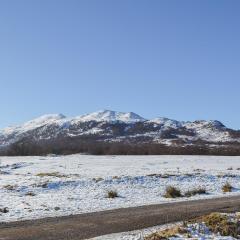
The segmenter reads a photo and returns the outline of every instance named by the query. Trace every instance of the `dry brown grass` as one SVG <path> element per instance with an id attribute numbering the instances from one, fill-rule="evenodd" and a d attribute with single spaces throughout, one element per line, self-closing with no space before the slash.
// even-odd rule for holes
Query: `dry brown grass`
<path id="1" fill-rule="evenodd" d="M 182 197 L 182 195 L 180 189 L 177 188 L 172 186 L 168 186 L 165 191 L 164 197 L 167 198 L 175 198 Z"/>
<path id="2" fill-rule="evenodd" d="M 196 222 L 204 222 L 211 232 L 218 234 L 216 233 L 218 233 L 222 236 L 231 236 L 237 238 L 240 233 L 240 222 L 238 221 L 234 222 L 229 220 L 228 216 L 224 214 L 218 213 L 211 213 L 211 214 L 201 217 L 196 220 Z"/>
<path id="3" fill-rule="evenodd" d="M 169 239 L 171 237 L 176 237 L 178 233 L 179 234 L 187 234 L 187 230 L 183 228 L 178 226 L 179 227 L 175 227 L 163 230 L 162 231 L 156 232 L 145 237 L 144 236 L 144 240 L 160 240 Z"/>
<path id="4" fill-rule="evenodd" d="M 222 186 L 222 190 L 225 194 L 227 192 L 232 192 L 233 187 L 232 186 L 229 182 L 227 182 Z"/>
<path id="5" fill-rule="evenodd" d="M 189 197 L 202 194 L 206 194 L 206 189 L 204 188 L 195 188 L 197 189 L 193 189 L 188 191 L 184 194 L 185 197 Z"/>
<path id="6" fill-rule="evenodd" d="M 118 197 L 118 195 L 117 191 L 111 190 L 107 192 L 107 198 L 114 198 Z"/>
<path id="7" fill-rule="evenodd" d="M 116 179 L 117 180 L 122 178 L 119 176 L 113 176 L 112 179 Z"/>
<path id="8" fill-rule="evenodd" d="M 194 219 L 187 222 L 191 224 L 196 223 L 203 223 L 207 226 L 210 231 L 216 234 L 220 234 L 222 236 L 230 236 L 239 239 L 240 231 L 240 221 L 237 217 L 234 221 L 225 214 L 217 213 L 210 213 L 212 214 L 205 215 Z M 172 237 L 177 237 L 177 235 L 183 235 L 185 238 L 192 237 L 190 233 L 187 229 L 187 225 L 182 224 L 184 225 L 180 226 L 177 226 L 167 229 L 156 232 L 145 237 L 144 240 L 166 240 Z"/>
<path id="9" fill-rule="evenodd" d="M 36 196 L 36 194 L 32 192 L 28 192 L 24 195 L 27 196 Z"/>
<path id="10" fill-rule="evenodd" d="M 91 179 L 97 183 L 104 180 L 102 177 L 99 177 Z"/>
<path id="11" fill-rule="evenodd" d="M 62 174 L 58 172 L 51 172 L 47 173 L 39 173 L 35 176 L 44 177 L 59 177 L 57 178 L 67 177 L 67 175 Z"/>
<path id="12" fill-rule="evenodd" d="M 11 191 L 16 190 L 18 186 L 17 185 L 13 185 L 7 184 L 9 185 L 4 185 L 3 188 L 8 190 Z"/>

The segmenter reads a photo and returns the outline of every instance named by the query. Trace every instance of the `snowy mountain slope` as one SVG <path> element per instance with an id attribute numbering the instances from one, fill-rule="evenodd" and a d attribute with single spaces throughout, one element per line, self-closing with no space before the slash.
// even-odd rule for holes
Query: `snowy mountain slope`
<path id="1" fill-rule="evenodd" d="M 46 115 L 40 116 L 40 117 L 27 122 L 22 125 L 10 127 L 8 127 L 2 130 L 0 133 L 3 134 L 8 135 L 6 134 L 22 133 L 33 130 L 40 127 L 53 123 L 66 118 L 64 115 L 60 114 L 48 114 Z"/>
<path id="2" fill-rule="evenodd" d="M 191 122 L 185 122 L 163 118 L 157 118 L 148 120 L 132 112 L 126 113 L 106 110 L 96 112 L 72 118 L 68 118 L 61 114 L 53 114 L 45 115 L 27 122 L 21 125 L 7 128 L 0 130 L 0 147 L 12 146 L 11 144 L 21 141 L 33 142 L 52 141 L 58 142 L 59 141 L 74 141 L 75 138 L 81 138 L 83 143 L 87 139 L 90 141 L 136 143 L 134 144 L 147 143 L 159 143 L 167 145 L 192 145 L 201 143 L 218 145 L 219 144 L 228 144 L 240 142 L 240 132 L 226 127 L 220 121 L 207 121 L 203 120 Z"/>
<path id="3" fill-rule="evenodd" d="M 220 122 L 215 120 L 214 121 L 210 120 L 211 121 L 199 120 L 201 121 L 188 122 L 184 123 L 183 126 L 190 130 L 193 130 L 200 139 L 204 139 L 208 141 L 215 142 L 221 142 L 234 141 L 230 136 L 229 132 L 228 132 L 226 127 Z"/>
<path id="4" fill-rule="evenodd" d="M 159 125 L 163 125 L 166 128 L 175 128 L 182 127 L 184 123 L 185 122 L 181 122 L 176 120 L 169 119 L 164 117 L 158 117 L 160 118 L 156 118 L 148 121 L 150 123 L 154 123 Z"/>
<path id="5" fill-rule="evenodd" d="M 145 119 L 138 115 L 132 112 L 125 113 L 123 112 L 119 112 L 108 110 L 102 110 L 100 111 L 99 111 L 84 115 L 77 118 L 80 121 L 99 121 L 97 122 L 104 121 L 113 122 L 120 121 L 128 123 L 138 122 L 141 121 L 145 121 Z"/>

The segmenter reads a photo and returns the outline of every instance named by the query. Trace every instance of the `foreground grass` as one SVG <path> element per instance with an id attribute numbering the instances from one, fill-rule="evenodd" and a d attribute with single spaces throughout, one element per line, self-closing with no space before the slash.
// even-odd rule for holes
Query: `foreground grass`
<path id="1" fill-rule="evenodd" d="M 177 188 L 173 186 L 168 186 L 166 189 L 164 196 L 166 198 L 176 198 L 181 197 L 183 196 L 180 190 L 180 189 Z"/>
<path id="2" fill-rule="evenodd" d="M 228 182 L 224 184 L 222 188 L 222 190 L 224 193 L 228 192 L 232 192 L 233 188 L 231 184 Z"/>
<path id="3" fill-rule="evenodd" d="M 160 240 L 172 238 L 176 237 L 180 239 L 191 238 L 198 239 L 193 232 L 198 230 L 200 234 L 204 235 L 205 234 L 213 234 L 212 237 L 219 235 L 225 237 L 227 236 L 239 239 L 240 233 L 240 218 L 236 214 L 234 218 L 230 215 L 219 213 L 212 213 L 207 215 L 193 219 L 181 225 L 165 229 L 151 234 L 145 237 L 144 240 Z M 205 228 L 205 232 L 201 229 Z"/>
<path id="4" fill-rule="evenodd" d="M 113 198 L 111 199 L 118 197 L 118 195 L 117 191 L 113 190 L 111 190 L 107 192 L 107 198 Z"/>
<path id="5" fill-rule="evenodd" d="M 45 172 L 47 173 L 43 172 L 45 173 L 39 173 L 35 176 L 42 177 L 59 177 L 57 178 L 67 177 L 67 175 L 62 174 L 58 172 Z"/>
<path id="6" fill-rule="evenodd" d="M 187 197 L 191 197 L 197 195 L 204 194 L 208 193 L 207 192 L 205 188 L 195 188 L 191 190 L 189 190 L 183 194 L 180 189 L 177 188 L 173 186 L 168 186 L 165 191 L 164 197 L 167 198 L 172 198 Z"/>
<path id="7" fill-rule="evenodd" d="M 193 189 L 188 191 L 184 194 L 185 197 L 189 197 L 202 194 L 206 194 L 207 192 L 205 188 L 195 188 L 197 189 Z"/>

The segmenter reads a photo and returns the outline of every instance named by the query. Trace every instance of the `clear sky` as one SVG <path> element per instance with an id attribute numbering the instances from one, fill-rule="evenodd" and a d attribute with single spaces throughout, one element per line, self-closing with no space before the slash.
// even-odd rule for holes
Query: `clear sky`
<path id="1" fill-rule="evenodd" d="M 110 109 L 120 111 L 133 111 L 147 118 L 163 116 L 179 120 L 218 119 L 230 127 L 240 129 L 240 0 L 107 0 L 0 0 L 0 9 L 0 127 L 20 123 L 47 113 L 62 113 L 68 116 L 74 116 L 102 109 Z"/>

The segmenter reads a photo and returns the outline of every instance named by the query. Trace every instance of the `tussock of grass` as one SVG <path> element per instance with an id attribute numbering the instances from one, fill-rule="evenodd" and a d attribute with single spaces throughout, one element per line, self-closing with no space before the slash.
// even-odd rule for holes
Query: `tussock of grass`
<path id="1" fill-rule="evenodd" d="M 222 191 L 226 193 L 227 192 L 232 192 L 233 187 L 232 186 L 229 182 L 226 182 L 222 187 Z"/>
<path id="2" fill-rule="evenodd" d="M 150 177 L 160 177 L 158 178 L 162 177 L 162 174 L 152 173 L 153 174 L 148 174 L 145 176 Z"/>
<path id="3" fill-rule="evenodd" d="M 42 186 L 40 187 L 44 188 L 48 188 L 48 182 L 46 182 L 40 185 Z"/>
<path id="4" fill-rule="evenodd" d="M 116 179 L 117 180 L 122 178 L 119 176 L 113 176 L 112 179 Z"/>
<path id="5" fill-rule="evenodd" d="M 96 182 L 96 183 L 104 180 L 103 178 L 99 177 L 91 179 Z"/>
<path id="6" fill-rule="evenodd" d="M 198 188 L 191 190 L 187 191 L 184 195 L 185 197 L 189 197 L 202 194 L 206 194 L 206 189 L 204 188 Z"/>
<path id="7" fill-rule="evenodd" d="M 24 195 L 27 196 L 35 196 L 36 194 L 32 192 L 28 192 Z"/>
<path id="8" fill-rule="evenodd" d="M 107 198 L 114 198 L 118 197 L 118 195 L 117 191 L 111 190 L 107 192 Z"/>
<path id="9" fill-rule="evenodd" d="M 187 223 L 180 226 L 176 226 L 171 228 L 159 231 L 151 234 L 145 237 L 144 240 L 165 240 L 170 239 L 173 237 L 178 237 L 179 235 L 184 236 L 184 239 L 190 238 L 193 239 L 193 237 L 188 229 L 188 224 L 192 224 L 196 223 L 200 224 L 204 223 L 209 230 L 213 233 L 217 235 L 232 237 L 238 239 L 239 239 L 240 233 L 240 221 L 238 218 L 234 219 L 230 217 L 226 214 L 216 213 L 212 213 L 210 214 L 195 218 L 196 219 L 191 220 Z"/>
<path id="10" fill-rule="evenodd" d="M 198 219 L 196 222 L 204 222 L 211 232 L 218 234 L 216 233 L 218 233 L 222 236 L 231 236 L 235 238 L 237 238 L 240 233 L 240 222 L 238 221 L 234 222 L 234 221 L 229 220 L 228 216 L 220 213 L 213 213 L 199 218 Z"/>
<path id="11" fill-rule="evenodd" d="M 58 172 L 51 172 L 49 173 L 39 173 L 35 176 L 44 177 L 59 177 L 57 178 L 68 177 L 66 175 L 62 174 L 61 174 Z"/>
<path id="12" fill-rule="evenodd" d="M 166 198 L 175 198 L 182 197 L 182 193 L 181 193 L 180 189 L 177 188 L 172 186 L 168 186 L 166 189 L 164 196 Z"/>
<path id="13" fill-rule="evenodd" d="M 4 185 L 3 188 L 8 190 L 11 191 L 16 190 L 17 186 L 18 185 L 13 185 L 7 184 L 9 185 Z"/>
<path id="14" fill-rule="evenodd" d="M 3 213 L 8 213 L 9 211 L 10 210 L 6 207 L 2 208 L 0 208 L 0 212 Z"/>
<path id="15" fill-rule="evenodd" d="M 166 173 L 166 174 L 161 175 L 161 178 L 167 178 L 179 176 L 176 174 L 170 174 Z"/>

